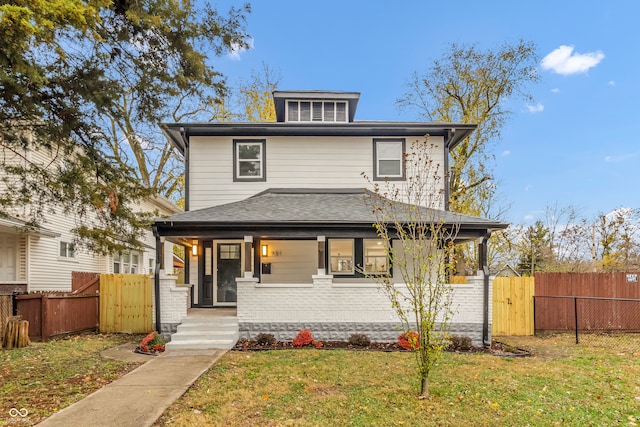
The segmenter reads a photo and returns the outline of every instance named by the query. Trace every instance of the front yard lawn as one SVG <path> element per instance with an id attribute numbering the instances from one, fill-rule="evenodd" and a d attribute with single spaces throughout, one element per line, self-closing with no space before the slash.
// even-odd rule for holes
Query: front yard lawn
<path id="1" fill-rule="evenodd" d="M 413 426 L 417 425 L 466 426 L 551 426 L 555 425 L 586 426 L 620 425 L 631 426 L 640 424 L 640 356 L 632 354 L 571 344 L 571 338 L 560 337 L 536 338 L 506 338 L 507 343 L 533 350 L 533 357 L 514 358 L 500 357 L 482 353 L 468 354 L 446 353 L 431 377 L 430 398 L 417 400 L 418 385 L 415 379 L 413 354 L 397 353 L 305 349 L 256 352 L 230 351 L 201 377 L 187 393 L 166 411 L 156 426 L 181 426 L 226 425 L 232 426 L 305 425 L 356 425 Z"/>
<path id="2" fill-rule="evenodd" d="M 99 355 L 101 351 L 123 343 L 142 339 L 137 335 L 114 335 L 84 334 L 54 340 L 44 343 L 36 342 L 22 349 L 0 350 L 0 425 L 32 425 L 39 422 L 61 409 L 77 401 L 140 365 L 140 363 L 128 363 L 105 358 Z M 25 409 L 28 413 L 27 417 L 11 416 L 13 407 L 17 410 Z"/>

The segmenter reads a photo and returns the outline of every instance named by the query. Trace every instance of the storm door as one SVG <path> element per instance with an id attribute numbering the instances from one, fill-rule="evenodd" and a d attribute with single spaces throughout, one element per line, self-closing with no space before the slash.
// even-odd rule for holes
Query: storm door
<path id="1" fill-rule="evenodd" d="M 242 277 L 242 241 L 215 241 L 216 255 L 216 263 L 215 290 L 214 294 L 215 298 L 214 305 L 223 306 L 235 306 L 237 301 L 237 287 L 236 278 Z"/>

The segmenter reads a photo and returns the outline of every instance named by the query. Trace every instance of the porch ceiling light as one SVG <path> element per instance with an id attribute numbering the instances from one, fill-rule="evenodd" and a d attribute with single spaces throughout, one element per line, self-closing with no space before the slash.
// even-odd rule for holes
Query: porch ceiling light
<path id="1" fill-rule="evenodd" d="M 268 256 L 268 245 L 264 244 L 262 245 L 261 246 L 261 252 L 262 256 Z"/>
<path id="2" fill-rule="evenodd" d="M 196 256 L 198 253 L 198 242 L 197 240 L 193 240 L 192 243 L 192 255 Z"/>

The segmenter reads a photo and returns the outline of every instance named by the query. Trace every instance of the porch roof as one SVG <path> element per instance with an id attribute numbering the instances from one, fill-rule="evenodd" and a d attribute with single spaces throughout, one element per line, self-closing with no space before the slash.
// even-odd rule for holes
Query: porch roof
<path id="1" fill-rule="evenodd" d="M 156 226 L 160 235 L 191 235 L 199 229 L 214 227 L 222 229 L 255 227 L 264 228 L 278 227 L 313 228 L 327 226 L 332 227 L 371 228 L 374 221 L 370 197 L 375 197 L 371 191 L 362 188 L 324 189 L 290 189 L 276 188 L 267 190 L 241 201 L 177 214 L 156 221 Z M 507 224 L 491 220 L 428 208 L 421 208 L 424 216 L 435 221 L 459 225 L 461 230 L 483 232 L 493 229 L 506 228 Z M 403 203 L 395 202 L 399 213 L 409 212 Z M 404 222 L 411 222 L 407 217 Z M 175 233 L 180 229 L 182 233 Z"/>

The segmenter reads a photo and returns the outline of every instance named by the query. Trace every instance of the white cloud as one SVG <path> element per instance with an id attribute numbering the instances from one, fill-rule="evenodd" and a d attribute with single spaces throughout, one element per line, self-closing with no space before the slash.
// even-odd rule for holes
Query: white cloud
<path id="1" fill-rule="evenodd" d="M 616 84 L 616 82 L 612 80 L 608 82 L 608 85 L 611 86 L 615 86 Z"/>
<path id="2" fill-rule="evenodd" d="M 604 161 L 608 163 L 614 163 L 623 162 L 634 158 L 638 156 L 638 153 L 627 153 L 629 154 L 615 155 L 608 155 L 604 157 Z"/>
<path id="3" fill-rule="evenodd" d="M 586 72 L 591 68 L 595 66 L 603 60 L 605 56 L 603 52 L 599 51 L 581 54 L 573 52 L 574 48 L 573 46 L 562 45 L 554 50 L 542 59 L 541 65 L 543 69 L 550 70 L 563 75 L 567 75 Z"/>
<path id="4" fill-rule="evenodd" d="M 540 103 L 536 104 L 538 105 L 527 105 L 527 108 L 530 113 L 536 113 L 541 112 L 544 110 L 544 106 Z"/>
<path id="5" fill-rule="evenodd" d="M 510 155 L 511 153 L 511 151 L 509 150 L 505 150 L 502 152 L 502 156 L 505 157 Z"/>
<path id="6" fill-rule="evenodd" d="M 551 92 L 554 93 L 559 93 L 560 91 L 560 89 L 558 88 L 555 88 L 551 89 Z"/>
<path id="7" fill-rule="evenodd" d="M 534 187 L 531 184 L 527 184 L 524 189 L 527 193 L 529 191 Z"/>
<path id="8" fill-rule="evenodd" d="M 527 221 L 531 221 L 535 218 L 534 215 L 530 214 L 528 214 L 524 216 L 524 220 Z"/>
<path id="9" fill-rule="evenodd" d="M 254 39 L 249 39 L 248 42 L 248 48 L 243 46 L 240 46 L 236 43 L 232 43 L 230 51 L 227 55 L 230 59 L 235 60 L 240 60 L 240 54 L 243 53 L 249 49 L 252 49 L 254 45 L 253 40 Z"/>

